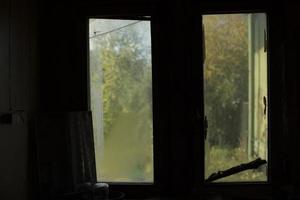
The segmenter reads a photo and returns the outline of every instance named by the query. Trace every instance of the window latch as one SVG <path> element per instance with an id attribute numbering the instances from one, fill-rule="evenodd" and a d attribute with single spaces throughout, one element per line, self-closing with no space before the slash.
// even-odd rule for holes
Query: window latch
<path id="1" fill-rule="evenodd" d="M 204 118 L 204 138 L 206 141 L 208 129 L 208 121 L 206 115 Z"/>
<path id="2" fill-rule="evenodd" d="M 268 31 L 264 30 L 264 52 L 267 52 L 268 48 L 268 40 L 267 42 L 268 38 L 267 40 L 268 36 L 267 38 L 267 32 Z"/>
<path id="3" fill-rule="evenodd" d="M 206 54 L 206 48 L 205 39 L 205 35 L 204 24 L 202 24 L 202 52 L 203 50 L 202 54 L 203 52 L 202 58 L 203 56 L 203 66 L 205 64 Z"/>
<path id="4" fill-rule="evenodd" d="M 267 101 L 266 96 L 263 97 L 264 109 L 264 115 L 266 115 L 267 109 Z"/>

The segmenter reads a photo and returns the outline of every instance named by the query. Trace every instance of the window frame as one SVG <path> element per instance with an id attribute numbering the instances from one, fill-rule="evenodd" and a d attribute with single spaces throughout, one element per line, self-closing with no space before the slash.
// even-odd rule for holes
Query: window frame
<path id="1" fill-rule="evenodd" d="M 90 80 L 89 75 L 90 71 L 89 56 L 89 19 L 93 18 L 106 19 L 114 19 L 141 20 L 150 21 L 151 32 L 152 70 L 152 101 L 153 109 L 152 107 L 153 119 L 153 183 L 135 182 L 106 182 L 109 184 L 110 190 L 115 191 L 124 192 L 128 198 L 139 198 L 152 197 L 162 193 L 164 187 L 164 183 L 166 179 L 162 178 L 167 172 L 166 166 L 168 156 L 160 152 L 168 152 L 167 146 L 162 145 L 167 137 L 163 132 L 166 132 L 167 126 L 167 117 L 163 112 L 162 106 L 167 104 L 163 99 L 165 96 L 164 88 L 160 86 L 160 82 L 163 81 L 162 71 L 164 75 L 168 70 L 160 68 L 159 55 L 159 46 L 160 48 L 159 40 L 156 9 L 153 4 L 135 4 L 134 6 L 126 5 L 121 5 L 117 6 L 113 3 L 102 6 L 95 5 L 91 6 L 87 6 L 81 10 L 86 29 L 85 34 L 86 42 L 85 40 L 86 63 L 87 67 L 86 76 L 87 74 L 86 81 L 87 109 L 91 111 L 90 98 Z M 96 172 L 96 165 L 93 170 Z"/>
<path id="2" fill-rule="evenodd" d="M 265 13 L 267 17 L 267 21 L 268 49 L 267 53 L 268 77 L 268 132 L 268 182 L 231 182 L 205 183 L 204 166 L 204 146 L 205 142 L 204 135 L 204 97 L 203 92 L 195 96 L 198 102 L 194 102 L 196 112 L 195 119 L 201 122 L 198 128 L 203 131 L 195 131 L 193 138 L 194 142 L 193 149 L 194 153 L 193 160 L 194 172 L 193 187 L 192 192 L 196 195 L 203 195 L 215 192 L 226 195 L 238 194 L 239 195 L 246 195 L 257 194 L 262 196 L 271 194 L 272 189 L 278 186 L 283 178 L 278 175 L 281 171 L 279 166 L 282 166 L 282 162 L 279 161 L 276 154 L 281 152 L 275 149 L 281 146 L 279 138 L 283 135 L 284 127 L 280 114 L 284 108 L 282 98 L 278 98 L 278 94 L 282 97 L 284 85 L 284 79 L 282 75 L 284 71 L 283 67 L 283 61 L 281 56 L 282 32 L 280 31 L 282 26 L 282 18 L 277 14 L 281 11 L 267 4 L 265 5 L 257 2 L 257 4 L 249 2 L 238 3 L 234 2 L 230 3 L 212 3 L 208 1 L 200 3 L 194 3 L 192 10 L 194 20 L 193 33 L 192 39 L 198 37 L 198 41 L 191 45 L 192 52 L 203 52 L 202 46 L 193 44 L 203 44 L 203 36 L 202 27 L 195 24 L 202 24 L 202 15 L 213 14 L 255 13 Z M 193 77 L 190 85 L 194 93 L 199 93 L 199 88 L 194 85 L 201 85 L 200 90 L 204 92 L 203 83 L 204 79 L 202 69 L 190 69 L 194 73 L 198 73 L 201 80 L 194 80 L 198 77 Z M 192 65 L 197 66 L 203 66 L 203 56 L 198 56 L 192 53 Z M 201 172 L 196 172 L 197 168 L 201 168 Z M 201 156 L 201 162 L 198 161 Z M 198 180 L 202 180 L 200 184 Z M 197 148 L 198 145 L 202 148 Z"/>
<path id="3" fill-rule="evenodd" d="M 267 181 L 256 181 L 230 182 L 218 182 L 204 183 L 205 186 L 214 185 L 225 185 L 223 186 L 230 185 L 269 185 L 270 183 L 271 172 L 269 168 L 270 163 L 268 161 L 267 166 L 268 166 L 267 171 Z M 266 15 L 267 40 L 267 44 L 266 44 L 268 47 L 269 40 L 268 36 L 269 32 L 269 20 L 268 13 L 264 10 L 243 11 L 245 10 L 241 11 L 237 11 L 225 12 L 227 11 L 221 12 L 215 12 L 213 11 L 209 12 L 205 12 L 201 15 L 207 15 L 214 14 L 212 15 L 225 14 L 251 14 L 262 13 Z M 267 146 L 268 150 L 267 160 L 270 161 L 271 144 L 270 129 L 270 117 L 269 108 L 268 108 L 267 109 L 268 127 L 267 138 L 268 138 L 267 142 Z M 270 93 L 270 79 L 269 81 L 270 74 L 270 70 L 269 59 L 270 53 L 268 48 L 267 51 L 267 87 L 268 91 L 267 92 L 269 98 Z M 269 99 L 268 97 L 267 99 L 267 108 L 269 103 Z M 203 102 L 203 108 L 204 106 L 204 100 Z M 205 116 L 205 113 L 203 113 L 203 116 Z M 204 153 L 203 157 L 204 155 L 205 157 L 205 151 Z M 203 78 L 204 80 L 204 76 L 203 74 Z M 205 112 L 204 107 L 203 110 Z M 203 90 L 204 92 L 204 87 Z"/>
<path id="4" fill-rule="evenodd" d="M 88 20 L 93 19 L 99 19 L 118 20 L 137 20 L 146 21 L 150 22 L 150 31 L 152 30 L 151 27 L 151 17 L 149 16 L 118 16 L 115 15 L 111 16 L 105 16 L 89 17 Z M 111 185 L 125 185 L 129 186 L 137 185 L 149 186 L 154 185 L 155 180 L 154 171 L 154 161 L 155 163 L 154 156 L 154 138 L 153 140 L 153 182 L 115 182 L 103 181 Z M 88 81 L 89 99 L 89 110 L 91 110 L 91 102 L 90 87 L 91 89 L 90 82 L 90 77 L 89 78 L 88 76 L 89 82 Z M 154 134 L 154 118 L 153 116 L 153 136 Z M 151 72 L 153 68 L 152 64 L 152 60 L 151 62 Z M 154 117 L 154 110 L 152 107 L 152 111 Z M 90 76 L 90 68 L 89 70 L 89 76 Z M 152 87 L 152 89 L 152 94 L 154 91 Z M 151 51 L 151 57 L 152 55 L 152 49 Z M 152 79 L 153 77 L 153 71 L 152 73 Z M 152 46 L 152 41 L 151 43 L 151 48 Z M 152 104 L 153 102 L 153 97 L 152 99 Z M 153 82 L 152 85 L 153 87 Z"/>

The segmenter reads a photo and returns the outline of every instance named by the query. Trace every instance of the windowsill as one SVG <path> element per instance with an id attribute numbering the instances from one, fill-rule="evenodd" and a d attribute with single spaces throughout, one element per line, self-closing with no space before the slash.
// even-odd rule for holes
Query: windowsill
<path id="1" fill-rule="evenodd" d="M 253 199 L 259 199 L 261 200 L 266 199 L 270 199 L 273 193 L 272 187 L 270 183 L 266 182 L 250 182 L 248 183 L 244 182 L 242 183 L 212 183 L 203 185 L 201 189 L 194 189 L 194 193 L 190 195 L 178 194 L 172 194 L 168 192 L 163 195 L 160 194 L 155 186 L 151 184 L 144 184 L 132 185 L 134 184 L 122 185 L 114 184 L 110 185 L 110 189 L 113 191 L 123 192 L 125 195 L 125 199 L 137 199 L 154 200 L 177 199 L 179 200 L 184 199 L 191 199 L 189 200 L 198 199 L 223 199 L 244 199 L 248 200 Z"/>
<path id="2" fill-rule="evenodd" d="M 222 200 L 237 200 L 241 199 L 248 200 L 270 200 L 271 198 L 271 196 L 261 197 L 253 197 L 235 196 L 214 195 L 209 195 L 209 196 L 198 197 L 184 196 L 178 197 L 172 196 L 166 197 L 162 197 L 144 198 L 128 198 L 128 200 L 171 200 L 169 199 L 176 200 L 203 200 L 201 199 L 210 200 L 217 200 L 215 199 Z"/>

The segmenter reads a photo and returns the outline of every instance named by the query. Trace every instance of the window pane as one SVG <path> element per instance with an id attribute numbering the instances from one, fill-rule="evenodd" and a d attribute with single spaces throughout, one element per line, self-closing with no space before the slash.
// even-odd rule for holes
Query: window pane
<path id="1" fill-rule="evenodd" d="M 208 124 L 207 135 L 205 145 L 205 177 L 207 178 L 213 173 L 231 168 L 241 164 L 250 162 L 258 158 L 267 160 L 268 148 L 268 139 L 267 82 L 266 15 L 262 13 L 254 14 L 233 14 L 211 15 L 203 15 L 205 42 L 204 86 L 205 112 Z M 267 165 L 264 165 L 254 170 L 248 170 L 215 181 L 223 182 L 234 181 L 234 182 L 267 181 Z"/>
<path id="2" fill-rule="evenodd" d="M 152 79 L 151 48 L 150 21 L 123 20 L 101 19 L 90 19 L 89 23 L 90 45 L 90 86 L 91 108 L 93 115 L 94 138 L 96 159 L 97 177 L 98 181 L 117 182 L 153 182 L 153 137 L 152 102 Z"/>

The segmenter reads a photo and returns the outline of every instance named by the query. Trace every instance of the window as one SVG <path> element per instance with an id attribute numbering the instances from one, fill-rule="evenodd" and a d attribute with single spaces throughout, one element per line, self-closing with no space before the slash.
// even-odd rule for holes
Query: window
<path id="1" fill-rule="evenodd" d="M 149 18 L 89 18 L 90 104 L 93 116 L 93 120 L 97 181 L 113 183 L 113 187 L 120 188 L 126 192 L 139 190 L 176 192 L 183 191 L 198 191 L 226 186 L 242 187 L 252 185 L 269 189 L 277 173 L 274 143 L 281 133 L 279 116 L 280 100 L 276 99 L 281 87 L 281 68 L 275 61 L 274 54 L 279 55 L 274 37 L 274 23 L 270 30 L 269 23 L 274 17 L 273 13 L 266 9 L 255 9 L 236 6 L 231 10 L 229 3 L 227 8 L 203 6 L 199 5 L 195 10 L 189 7 L 176 7 L 169 17 L 164 18 L 164 10 L 136 12 L 143 16 L 151 15 L 151 29 Z M 187 183 L 182 190 L 177 182 Z M 186 13 L 181 10 L 191 11 L 191 15 Z M 118 16 L 128 16 L 127 11 L 122 11 L 127 14 Z"/>
<path id="2" fill-rule="evenodd" d="M 204 107 L 206 119 L 205 158 L 205 176 L 206 180 L 221 182 L 255 182 L 268 180 L 267 168 L 268 152 L 268 74 L 267 51 L 267 33 L 266 14 L 262 13 L 245 13 L 243 14 L 229 14 L 203 15 L 203 22 L 205 47 L 204 78 Z M 241 170 L 244 168 L 249 170 Z"/>
<path id="3" fill-rule="evenodd" d="M 150 21 L 146 20 L 102 19 L 96 18 L 91 18 L 89 21 L 90 82 L 90 102 L 93 118 L 94 142 L 96 161 L 97 180 L 103 182 L 137 182 L 150 183 L 154 181 L 153 172 L 153 131 L 152 108 L 152 81 L 151 46 Z"/>

